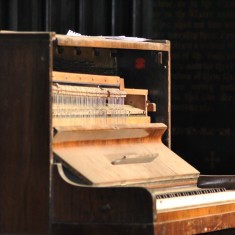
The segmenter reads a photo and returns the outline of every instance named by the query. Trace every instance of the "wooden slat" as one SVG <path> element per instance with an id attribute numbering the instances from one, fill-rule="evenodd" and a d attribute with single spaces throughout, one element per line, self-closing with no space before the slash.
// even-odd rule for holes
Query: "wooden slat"
<path id="1" fill-rule="evenodd" d="M 143 95 L 147 97 L 148 93 L 148 90 L 144 89 L 131 89 L 128 88 L 124 90 L 127 92 L 127 95 Z"/>
<path id="2" fill-rule="evenodd" d="M 53 81 L 71 83 L 85 84 L 89 84 L 106 85 L 117 86 L 119 87 L 122 82 L 120 77 L 118 76 L 97 75 L 93 74 L 81 74 L 77 73 L 61 72 L 53 71 L 53 78 L 52 76 Z"/>
<path id="3" fill-rule="evenodd" d="M 147 123 L 142 124 L 141 125 L 139 121 L 138 124 L 124 124 L 114 125 L 116 124 L 110 125 L 94 125 L 74 126 L 68 125 L 54 126 L 54 134 L 53 143 L 56 144 L 69 142 L 88 141 L 116 140 L 121 139 L 141 138 L 149 136 L 150 134 L 154 134 L 155 138 L 158 136 L 160 139 L 160 137 L 166 129 L 165 125 L 161 123 L 157 123 L 153 124 Z M 156 128 L 158 130 L 155 132 Z"/>
<path id="4" fill-rule="evenodd" d="M 147 41 L 143 42 L 137 41 L 135 39 L 131 40 L 124 40 L 106 39 L 105 37 L 101 37 L 75 36 L 59 35 L 57 34 L 56 38 L 58 47 L 59 46 L 66 46 L 87 47 L 108 48 L 122 48 L 129 49 L 150 50 L 154 50 L 169 51 L 170 49 L 170 42 L 168 41 L 164 41 L 158 42 L 150 41 L 152 42 Z"/>

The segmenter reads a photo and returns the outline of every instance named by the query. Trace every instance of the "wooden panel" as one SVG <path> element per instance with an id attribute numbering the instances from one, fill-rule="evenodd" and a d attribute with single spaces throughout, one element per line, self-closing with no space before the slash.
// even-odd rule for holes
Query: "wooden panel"
<path id="1" fill-rule="evenodd" d="M 195 183 L 199 172 L 174 153 L 161 142 L 161 137 L 165 129 L 165 125 L 156 124 L 134 125 L 117 126 L 105 128 L 80 128 L 75 131 L 65 131 L 64 133 L 67 137 L 65 141 L 71 139 L 70 135 L 72 134 L 72 141 L 77 137 L 77 142 L 72 145 L 70 143 L 61 145 L 54 146 L 53 151 L 63 162 L 79 176 L 81 176 L 94 185 L 104 186 L 105 185 L 129 185 L 134 183 L 153 182 L 157 183 L 165 181 L 165 183 L 188 178 L 190 179 L 195 178 Z M 138 163 L 132 164 L 124 164 L 116 165 L 112 162 L 119 161 L 124 158 L 131 159 Z M 153 160 L 149 162 L 151 156 L 156 156 Z"/>
<path id="2" fill-rule="evenodd" d="M 0 46 L 1 50 L 0 59 L 0 129 L 1 133 L 0 146 L 0 233 L 9 233 L 13 234 L 18 233 L 30 234 L 39 233 L 46 233 L 48 229 L 49 213 L 49 157 L 50 149 L 49 144 L 50 140 L 49 111 L 50 61 L 50 34 L 46 33 L 42 34 L 0 34 Z"/>
<path id="3" fill-rule="evenodd" d="M 106 224 L 121 224 L 125 225 L 132 224 L 141 224 L 152 223 L 155 211 L 155 201 L 151 194 L 144 188 L 132 187 L 103 187 L 101 188 L 80 186 L 70 182 L 67 176 L 59 173 L 56 165 L 53 165 L 53 184 L 52 191 L 53 203 L 52 207 L 54 208 L 52 218 L 52 224 L 59 223 L 64 224 L 68 223 L 85 224 L 98 224 L 102 225 Z"/>
<path id="4" fill-rule="evenodd" d="M 155 234 L 161 234 L 162 231 L 165 231 L 165 234 L 171 235 L 180 234 L 184 235 L 193 234 L 207 233 L 214 231 L 218 231 L 218 235 L 219 234 L 230 234 L 234 234 L 234 229 L 232 230 L 228 230 L 227 233 L 226 233 L 226 229 L 233 228 L 234 228 L 235 225 L 235 212 L 230 210 L 226 211 L 222 211 L 218 210 L 216 214 L 208 208 L 207 207 L 207 211 L 201 216 L 194 214 L 195 216 L 192 218 L 187 218 L 176 220 L 172 220 L 164 222 L 158 222 L 154 225 L 155 229 Z M 234 208 L 234 204 L 233 204 L 231 208 Z M 225 210 L 227 209 L 229 208 L 225 208 Z"/>

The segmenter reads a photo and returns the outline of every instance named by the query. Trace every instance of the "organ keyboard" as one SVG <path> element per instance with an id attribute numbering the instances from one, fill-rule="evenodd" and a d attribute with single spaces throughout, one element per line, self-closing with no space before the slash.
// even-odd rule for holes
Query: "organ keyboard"
<path id="1" fill-rule="evenodd" d="M 1 54 L 0 72 L 5 79 L 1 79 L 0 110 L 7 115 L 8 119 L 1 117 L 1 128 L 3 138 L 0 143 L 1 150 L 0 185 L 4 190 L 0 195 L 0 234 L 12 233 L 39 234 L 57 234 L 110 235 L 120 234 L 125 235 L 192 234 L 223 230 L 235 227 L 235 191 L 222 185 L 210 185 L 201 183 L 199 171 L 185 161 L 170 149 L 171 144 L 170 91 L 170 43 L 166 41 L 127 41 L 101 37 L 71 36 L 57 35 L 53 33 L 24 33 L 2 32 L 0 36 Z M 17 204 L 13 202 L 17 194 Z M 13 69 L 9 69 L 9 63 Z"/>

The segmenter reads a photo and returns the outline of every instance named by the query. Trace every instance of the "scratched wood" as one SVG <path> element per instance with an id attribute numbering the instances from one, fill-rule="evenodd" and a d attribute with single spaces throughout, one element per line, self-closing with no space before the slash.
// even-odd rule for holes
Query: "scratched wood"
<path id="1" fill-rule="evenodd" d="M 235 231 L 234 226 L 235 228 L 235 205 L 233 202 L 232 204 L 210 207 L 206 207 L 199 210 L 191 210 L 187 212 L 183 211 L 183 214 L 178 213 L 178 219 L 176 215 L 172 217 L 169 214 L 165 216 L 166 221 L 159 214 L 159 222 L 157 221 L 154 225 L 156 235 L 157 234 L 161 234 L 162 231 L 169 235 L 181 234 L 184 235 L 197 234 L 215 232 L 211 234 L 228 234 L 232 235 Z M 185 215 L 185 217 L 182 216 Z"/>

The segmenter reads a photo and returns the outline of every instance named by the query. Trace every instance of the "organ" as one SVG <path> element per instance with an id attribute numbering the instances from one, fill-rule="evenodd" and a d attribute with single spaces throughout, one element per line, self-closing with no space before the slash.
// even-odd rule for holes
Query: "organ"
<path id="1" fill-rule="evenodd" d="M 0 200 L 0 234 L 8 233 L 41 234 L 131 234 L 139 235 L 156 234 L 195 234 L 234 228 L 235 192 L 222 186 L 204 184 L 200 172 L 171 150 L 170 75 L 170 41 L 156 41 L 125 38 L 121 40 L 116 38 L 57 35 L 53 33 L 26 33 L 4 32 L 0 34 L 1 56 L 0 70 L 1 74 L 1 116 L 0 121 L 2 136 L 0 147 L 0 185 L 1 189 Z"/>

